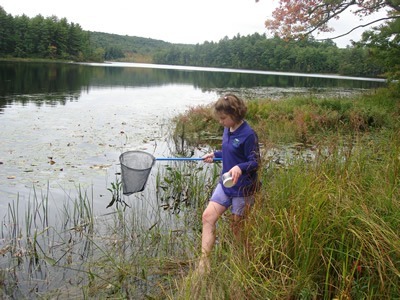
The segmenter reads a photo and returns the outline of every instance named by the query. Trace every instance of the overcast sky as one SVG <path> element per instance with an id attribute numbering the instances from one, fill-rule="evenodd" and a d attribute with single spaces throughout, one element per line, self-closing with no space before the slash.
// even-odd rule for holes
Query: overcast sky
<path id="1" fill-rule="evenodd" d="M 14 16 L 25 14 L 29 17 L 34 17 L 40 13 L 44 18 L 54 15 L 60 18 L 66 18 L 69 23 L 78 23 L 84 30 L 95 31 L 148 38 L 157 39 L 173 43 L 200 44 L 207 40 L 217 42 L 225 37 L 231 38 L 239 34 L 243 36 L 255 33 L 267 33 L 264 26 L 264 22 L 271 14 L 278 1 L 274 0 L 261 0 L 257 3 L 253 0 L 126 0 L 104 1 L 74 0 L 63 1 L 51 0 L 0 0 L 0 4 L 6 12 Z M 341 18 L 335 25 L 336 32 L 328 34 L 329 38 L 346 32 L 354 26 L 355 16 L 348 15 Z M 360 29 L 351 35 L 334 41 L 340 48 L 349 45 L 349 39 L 358 40 L 362 31 Z"/>

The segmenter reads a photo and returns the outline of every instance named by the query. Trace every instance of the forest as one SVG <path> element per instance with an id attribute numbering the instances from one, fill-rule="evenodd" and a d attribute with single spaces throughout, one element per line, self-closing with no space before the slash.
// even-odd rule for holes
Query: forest
<path id="1" fill-rule="evenodd" d="M 311 73 L 324 73 L 357 76 L 377 77 L 385 72 L 384 66 L 370 57 L 368 49 L 363 47 L 357 47 L 339 48 L 331 41 L 318 42 L 312 39 L 300 41 L 287 41 L 277 37 L 271 38 L 256 33 L 252 35 L 244 36 L 238 35 L 231 39 L 225 38 L 216 43 L 210 42 L 185 48 L 177 46 L 158 53 L 154 57 L 154 62 L 163 64 L 184 65 L 260 70 Z"/>
<path id="2" fill-rule="evenodd" d="M 123 59 L 139 62 L 151 62 L 151 58 L 154 53 L 162 49 L 166 50 L 171 44 L 162 41 L 146 38 L 125 36 L 95 32 L 85 31 L 79 24 L 71 23 L 65 18 L 58 18 L 57 16 L 45 17 L 38 15 L 32 18 L 27 17 L 26 15 L 16 16 L 9 15 L 0 5 L 0 58 L 30 58 L 53 59 L 79 61 L 93 61 L 100 62 L 106 60 L 119 60 Z"/>
<path id="3" fill-rule="evenodd" d="M 174 44 L 159 40 L 131 36 L 85 31 L 79 24 L 71 23 L 65 18 L 36 16 L 31 19 L 25 15 L 19 16 L 11 16 L 0 6 L 0 58 L 29 58 L 52 59 L 74 61 L 117 61 L 196 66 L 294 72 L 339 74 L 353 76 L 376 77 L 384 76 L 388 69 L 382 61 L 371 55 L 371 50 L 364 45 L 355 45 L 345 48 L 338 48 L 331 39 L 323 42 L 314 40 L 312 36 L 300 41 L 291 41 L 277 37 L 269 38 L 257 33 L 246 36 L 238 35 L 231 39 L 227 37 L 223 38 L 218 42 L 206 42 L 194 45 L 184 44 Z"/>

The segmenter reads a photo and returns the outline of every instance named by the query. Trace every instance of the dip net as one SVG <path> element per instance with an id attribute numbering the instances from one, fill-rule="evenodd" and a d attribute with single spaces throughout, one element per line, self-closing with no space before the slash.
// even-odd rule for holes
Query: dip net
<path id="1" fill-rule="evenodd" d="M 119 158 L 121 166 L 121 172 L 123 191 L 123 195 L 131 195 L 131 194 L 143 191 L 147 182 L 151 169 L 155 162 L 155 158 L 150 154 L 146 152 L 142 151 L 128 151 L 121 154 Z"/>

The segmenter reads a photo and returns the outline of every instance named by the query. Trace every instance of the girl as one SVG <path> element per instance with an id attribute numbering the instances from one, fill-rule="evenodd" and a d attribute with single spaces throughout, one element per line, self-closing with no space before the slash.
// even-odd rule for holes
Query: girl
<path id="1" fill-rule="evenodd" d="M 247 108 L 243 100 L 233 94 L 227 94 L 216 101 L 214 105 L 214 112 L 216 117 L 224 128 L 222 140 L 222 150 L 203 155 L 203 160 L 209 163 L 213 162 L 213 158 L 222 158 L 223 165 L 221 175 L 228 172 L 232 177 L 233 183 L 233 187 L 225 187 L 220 179 L 202 216 L 202 252 L 199 264 L 196 273 L 203 274 L 210 271 L 210 263 L 209 256 L 215 243 L 216 233 L 215 233 L 217 221 L 228 208 L 231 208 L 232 215 L 231 220 L 231 227 L 236 239 L 240 238 L 241 222 L 251 206 L 254 204 L 254 194 L 259 184 L 257 174 L 260 160 L 258 138 L 256 133 L 244 119 L 247 111 Z"/>

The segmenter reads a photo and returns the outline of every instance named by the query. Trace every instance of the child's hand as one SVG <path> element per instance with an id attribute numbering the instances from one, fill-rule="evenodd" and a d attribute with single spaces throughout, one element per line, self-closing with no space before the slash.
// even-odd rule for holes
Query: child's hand
<path id="1" fill-rule="evenodd" d="M 202 157 L 203 161 L 208 163 L 212 163 L 214 159 L 214 153 L 209 153 L 207 154 Z"/>
<path id="2" fill-rule="evenodd" d="M 237 166 L 235 166 L 229 170 L 230 175 L 231 173 L 232 179 L 234 184 L 236 184 L 239 179 L 239 178 L 242 174 L 242 173 L 241 169 Z"/>

